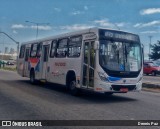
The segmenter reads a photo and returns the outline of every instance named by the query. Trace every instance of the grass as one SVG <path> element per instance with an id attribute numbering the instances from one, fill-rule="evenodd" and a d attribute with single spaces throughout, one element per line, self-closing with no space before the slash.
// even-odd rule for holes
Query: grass
<path id="1" fill-rule="evenodd" d="M 14 67 L 1 67 L 0 69 L 12 71 L 16 71 L 17 69 Z"/>

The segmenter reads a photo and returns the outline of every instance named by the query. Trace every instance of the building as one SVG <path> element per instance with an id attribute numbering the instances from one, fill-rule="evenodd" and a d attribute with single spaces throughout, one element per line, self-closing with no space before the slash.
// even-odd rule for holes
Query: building
<path id="1" fill-rule="evenodd" d="M 9 48 L 7 47 L 5 47 L 5 54 L 8 54 L 9 52 Z"/>
<path id="2" fill-rule="evenodd" d="M 10 48 L 10 50 L 9 54 L 14 54 L 15 52 L 14 48 Z"/>

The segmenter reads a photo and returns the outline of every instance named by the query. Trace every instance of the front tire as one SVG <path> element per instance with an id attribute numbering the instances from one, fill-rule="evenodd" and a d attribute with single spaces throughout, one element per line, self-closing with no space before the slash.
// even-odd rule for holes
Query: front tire
<path id="1" fill-rule="evenodd" d="M 79 90 L 76 86 L 76 82 L 73 78 L 70 82 L 69 80 L 69 91 L 71 95 L 75 96 L 79 95 Z"/>

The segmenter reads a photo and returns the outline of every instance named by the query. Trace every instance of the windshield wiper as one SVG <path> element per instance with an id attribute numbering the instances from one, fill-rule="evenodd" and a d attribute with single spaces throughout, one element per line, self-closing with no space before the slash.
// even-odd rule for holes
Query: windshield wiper
<path id="1" fill-rule="evenodd" d="M 126 45 L 125 46 L 125 53 L 126 63 L 127 61 L 127 54 L 128 56 Z"/>

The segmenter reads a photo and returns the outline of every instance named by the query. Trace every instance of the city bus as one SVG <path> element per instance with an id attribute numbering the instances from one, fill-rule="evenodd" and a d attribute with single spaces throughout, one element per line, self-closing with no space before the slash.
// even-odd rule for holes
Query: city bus
<path id="1" fill-rule="evenodd" d="M 143 65 L 143 49 L 138 35 L 127 32 L 116 30 L 100 28 L 91 28 L 87 29 L 68 33 L 50 37 L 27 42 L 21 44 L 18 62 L 17 71 L 21 76 L 30 78 L 30 82 L 34 84 L 38 80 L 52 83 L 57 84 L 65 85 L 69 90 L 72 95 L 76 95 L 83 89 L 89 90 L 91 91 L 109 94 L 118 93 L 126 93 L 130 91 L 140 91 L 142 87 Z"/>

